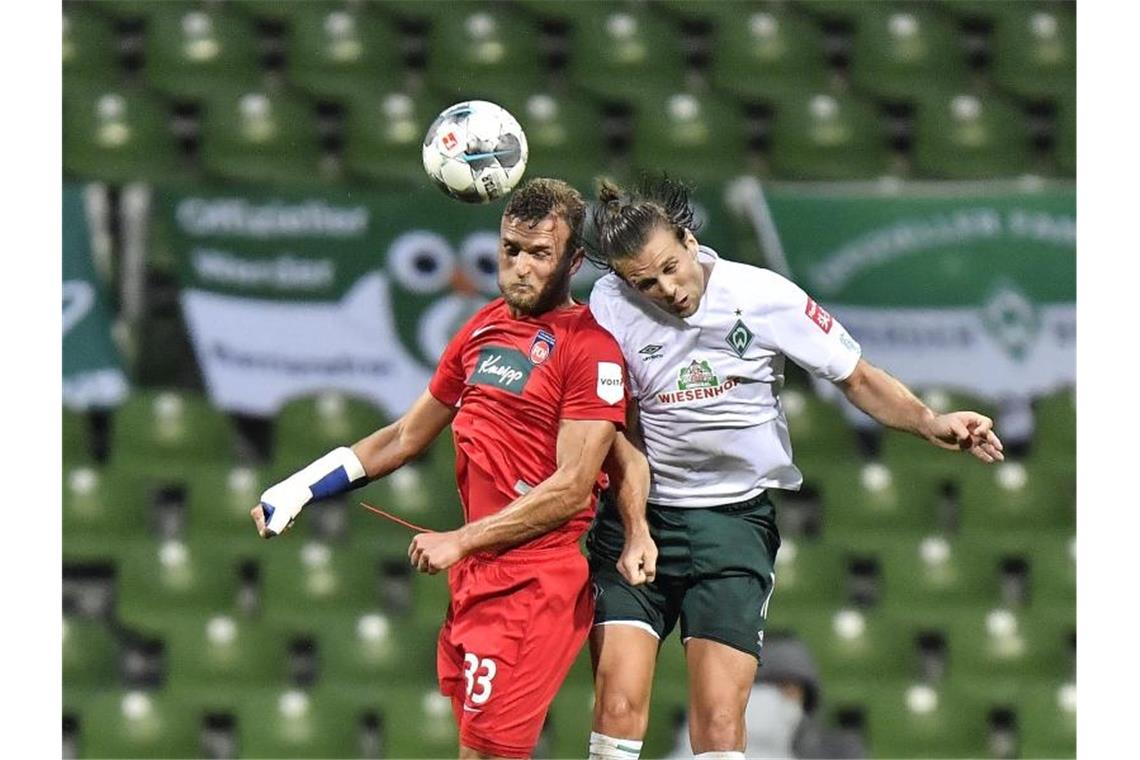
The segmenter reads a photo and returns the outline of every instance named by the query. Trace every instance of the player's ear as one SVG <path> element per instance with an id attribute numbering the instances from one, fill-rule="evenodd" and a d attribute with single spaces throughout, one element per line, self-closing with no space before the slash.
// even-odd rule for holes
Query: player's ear
<path id="1" fill-rule="evenodd" d="M 569 270 L 570 275 L 573 276 L 582 266 L 585 256 L 585 248 L 580 246 L 573 253 L 569 254 L 572 258 Z"/>
<path id="2" fill-rule="evenodd" d="M 699 245 L 697 240 L 690 229 L 685 228 L 683 242 L 687 250 L 694 256 L 696 255 Z"/>

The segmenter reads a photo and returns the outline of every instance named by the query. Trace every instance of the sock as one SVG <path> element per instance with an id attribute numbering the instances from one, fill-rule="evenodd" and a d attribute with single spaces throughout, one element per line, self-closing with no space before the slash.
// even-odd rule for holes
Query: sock
<path id="1" fill-rule="evenodd" d="M 745 755 L 743 752 L 731 751 L 710 751 L 695 755 L 695 760 L 745 760 Z"/>
<path id="2" fill-rule="evenodd" d="M 644 742 L 638 740 L 614 738 L 591 731 L 589 746 L 589 760 L 637 760 Z"/>

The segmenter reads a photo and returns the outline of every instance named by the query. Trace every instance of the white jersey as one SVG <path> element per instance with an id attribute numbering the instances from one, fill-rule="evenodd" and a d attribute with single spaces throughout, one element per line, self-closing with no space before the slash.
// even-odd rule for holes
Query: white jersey
<path id="1" fill-rule="evenodd" d="M 611 272 L 598 281 L 591 292 L 590 306 L 596 320 L 617 339 L 628 365 L 630 394 L 639 402 L 641 426 L 652 474 L 649 501 L 673 507 L 707 507 L 748 500 L 768 488 L 797 490 L 803 477 L 794 465 L 786 418 L 777 393 L 783 385 L 785 355 L 816 376 L 839 382 L 852 374 L 862 350 L 841 325 L 794 283 L 772 271 L 719 258 L 713 250 L 702 245 L 697 256 L 702 263 L 715 263 L 697 311 L 685 319 L 664 312 Z"/>

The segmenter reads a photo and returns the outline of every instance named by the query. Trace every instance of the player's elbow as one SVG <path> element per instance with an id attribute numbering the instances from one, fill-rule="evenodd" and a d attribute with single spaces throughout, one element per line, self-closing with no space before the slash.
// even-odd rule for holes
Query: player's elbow
<path id="1" fill-rule="evenodd" d="M 875 367 L 864 359 L 859 359 L 854 369 L 848 377 L 838 382 L 839 387 L 849 398 L 866 388 L 871 379 L 871 375 L 876 371 Z"/>

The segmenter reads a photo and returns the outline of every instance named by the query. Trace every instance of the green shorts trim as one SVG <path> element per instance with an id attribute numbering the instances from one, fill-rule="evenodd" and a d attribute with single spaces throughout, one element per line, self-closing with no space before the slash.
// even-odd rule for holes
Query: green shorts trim
<path id="1" fill-rule="evenodd" d="M 759 658 L 774 576 L 774 562 L 780 543 L 773 502 L 766 491 L 747 501 L 708 508 L 678 508 L 649 504 L 647 514 L 650 530 L 659 552 L 655 582 L 635 587 L 628 585 L 615 567 L 625 541 L 618 510 L 606 496 L 600 501 L 598 515 L 586 539 L 596 599 L 594 625 L 624 621 L 647 624 L 662 641 L 680 620 L 682 639 L 699 638 L 715 640 Z"/>

